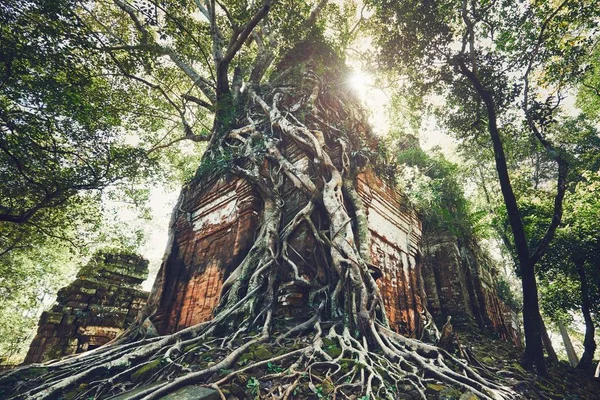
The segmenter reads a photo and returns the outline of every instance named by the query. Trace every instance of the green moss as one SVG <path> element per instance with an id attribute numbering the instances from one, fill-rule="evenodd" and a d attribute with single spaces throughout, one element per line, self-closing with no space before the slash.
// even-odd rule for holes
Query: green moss
<path id="1" fill-rule="evenodd" d="M 196 344 L 190 344 L 183 349 L 183 353 L 186 353 L 196 348 L 200 347 L 200 345 Z"/>
<path id="2" fill-rule="evenodd" d="M 61 400 L 71 400 L 77 395 L 77 391 L 70 391 L 61 397 Z"/>
<path id="3" fill-rule="evenodd" d="M 519 364 L 517 363 L 512 363 L 508 369 L 521 374 L 522 375 L 527 375 L 527 371 Z"/>
<path id="4" fill-rule="evenodd" d="M 333 358 L 335 358 L 339 357 L 342 353 L 342 351 L 340 347 L 336 345 L 330 345 L 325 348 L 326 353 Z"/>
<path id="5" fill-rule="evenodd" d="M 428 383 L 426 388 L 435 392 L 440 392 L 446 388 L 446 386 L 438 384 Z"/>
<path id="6" fill-rule="evenodd" d="M 342 358 L 339 362 L 341 369 L 344 373 L 348 372 L 354 367 L 356 363 L 354 360 L 345 358 Z"/>
<path id="7" fill-rule="evenodd" d="M 439 393 L 439 399 L 442 400 L 451 400 L 458 399 L 462 396 L 462 392 L 460 390 L 453 388 L 447 387 L 440 392 Z"/>
<path id="8" fill-rule="evenodd" d="M 485 356 L 481 358 L 481 362 L 485 363 L 483 364 L 487 364 L 491 365 L 495 363 L 495 360 L 491 357 L 489 357 Z"/>
<path id="9" fill-rule="evenodd" d="M 145 365 L 144 365 L 131 375 L 131 379 L 134 381 L 138 381 L 139 380 L 149 373 L 154 372 L 160 366 L 162 359 L 157 359 Z"/>
<path id="10" fill-rule="evenodd" d="M 242 366 L 246 365 L 255 360 L 255 357 L 253 352 L 247 352 L 243 354 L 238 358 L 237 363 L 238 366 Z"/>
<path id="11" fill-rule="evenodd" d="M 253 352 L 256 359 L 260 360 L 260 361 L 268 359 L 273 357 L 273 356 L 272 352 L 268 350 L 265 346 L 258 346 Z"/>

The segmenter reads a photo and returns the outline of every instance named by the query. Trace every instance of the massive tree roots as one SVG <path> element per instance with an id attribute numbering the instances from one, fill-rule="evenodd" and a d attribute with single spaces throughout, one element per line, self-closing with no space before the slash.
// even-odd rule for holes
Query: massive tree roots
<path id="1" fill-rule="evenodd" d="M 401 336 L 378 324 L 373 324 L 370 329 L 377 341 L 376 345 L 370 345 L 365 337 L 358 339 L 341 323 L 332 325 L 317 318 L 297 326 L 296 333 L 305 330 L 306 334 L 291 339 L 289 332 L 274 334 L 272 321 L 268 321 L 260 332 L 244 336 L 233 334 L 221 339 L 204 335 L 211 324 L 202 324 L 171 335 L 125 344 L 104 347 L 91 352 L 43 365 L 36 365 L 11 371 L 2 377 L 2 385 L 13 385 L 13 398 L 48 399 L 64 398 L 75 399 L 95 399 L 108 398 L 140 387 L 144 390 L 131 392 L 126 399 L 158 399 L 187 385 L 203 384 L 217 390 L 223 398 L 259 398 L 279 399 L 306 398 L 312 395 L 318 398 L 425 399 L 433 393 L 428 389 L 430 382 L 435 387 L 441 383 L 463 392 L 470 391 L 482 399 L 510 399 L 518 397 L 510 389 L 485 376 L 486 372 L 470 368 L 466 362 L 434 346 Z"/>
<path id="2" fill-rule="evenodd" d="M 473 393 L 481 399 L 509 399 L 519 397 L 482 369 L 469 367 L 466 361 L 434 346 L 395 333 L 389 328 L 382 298 L 369 265 L 369 232 L 363 204 L 355 190 L 355 177 L 366 166 L 372 141 L 363 114 L 336 71 L 327 70 L 319 76 L 292 68 L 282 71 L 276 87 L 249 88 L 237 94 L 240 118 L 215 136 L 204 161 L 230 159 L 227 171 L 244 179 L 253 186 L 263 202 L 262 222 L 250 252 L 225 281 L 213 320 L 170 335 L 105 346 L 88 353 L 49 363 L 16 370 L 4 375 L 1 382 L 14 384 L 13 398 L 44 399 L 66 397 L 74 399 L 106 398 L 141 387 L 141 391 L 127 395 L 132 399 L 157 399 L 189 384 L 203 384 L 218 390 L 223 398 L 244 397 L 244 393 L 263 398 L 281 399 L 314 397 L 379 399 L 427 398 L 434 383 Z M 282 305 L 281 290 L 291 287 L 305 294 L 301 317 L 289 318 Z M 300 229 L 311 238 L 310 245 L 315 248 L 313 260 L 305 260 L 296 249 L 292 240 Z M 285 207 L 291 189 L 301 200 L 297 208 Z M 314 61 L 304 66 L 303 71 L 318 70 Z"/>

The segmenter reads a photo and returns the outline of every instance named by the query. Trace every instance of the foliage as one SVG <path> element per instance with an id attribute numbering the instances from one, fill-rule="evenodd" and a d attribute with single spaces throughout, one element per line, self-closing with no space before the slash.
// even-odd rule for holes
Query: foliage
<path id="1" fill-rule="evenodd" d="M 460 177 L 457 165 L 448 161 L 436 148 L 427 155 L 418 145 L 413 146 L 397 151 L 397 161 L 400 165 L 400 174 L 397 178 L 411 200 L 417 207 L 423 219 L 424 229 L 429 232 L 442 232 L 446 231 L 461 236 L 472 236 L 474 222 L 471 216 L 469 201 L 464 197 L 464 190 L 459 181 Z"/>
<path id="2" fill-rule="evenodd" d="M 8 253 L 0 259 L 0 359 L 2 363 L 15 363 L 22 359 L 31 339 L 41 311 L 49 302 L 60 287 L 64 285 L 65 276 L 73 273 L 78 261 L 75 254 L 69 251 L 68 247 L 65 243 L 57 242 L 43 236 L 33 236 L 37 240 L 27 251 L 19 250 Z"/>
<path id="3" fill-rule="evenodd" d="M 577 279 L 574 280 L 572 276 L 568 276 L 560 273 L 555 276 L 551 274 L 544 274 L 540 280 L 540 302 L 544 315 L 548 316 L 553 322 L 569 325 L 573 322 L 573 313 L 580 311 L 580 304 L 581 300 L 579 290 L 580 284 Z"/>
<path id="4" fill-rule="evenodd" d="M 120 128 L 129 88 L 99 74 L 104 65 L 87 40 L 87 33 L 71 10 L 76 4 L 67 0 L 22 3 L 14 1 L 5 4 L 0 8 L 2 25 L 2 91 L 0 99 L 0 162 L 4 167 L 0 172 L 3 185 L 0 194 L 0 221 L 19 224 L 30 222 L 35 215 L 51 208 L 59 208 L 83 190 L 101 189 L 125 177 L 137 174 L 147 166 L 145 152 L 124 143 L 124 135 Z"/>
<path id="5" fill-rule="evenodd" d="M 585 270 L 588 283 L 590 287 L 589 291 L 591 311 L 597 315 L 600 311 L 600 280 L 596 269 L 600 263 L 600 228 L 598 224 L 598 215 L 600 215 L 600 203 L 598 196 L 600 189 L 600 174 L 587 172 L 583 174 L 582 179 L 577 185 L 572 193 L 569 193 L 565 202 L 565 219 L 563 225 L 557 230 L 557 237 L 542 262 L 539 269 L 542 279 L 543 306 L 545 311 L 554 321 L 560 321 L 566 324 L 572 321 L 571 313 L 581 311 L 581 298 L 580 281 L 576 268 L 576 264 L 581 264 Z"/>
<path id="6" fill-rule="evenodd" d="M 584 64 L 585 69 L 579 81 L 579 86 L 577 94 L 577 106 L 583 110 L 588 115 L 598 121 L 600 117 L 600 50 L 597 45 Z"/>
<path id="7" fill-rule="evenodd" d="M 513 287 L 509 281 L 502 275 L 497 276 L 497 284 L 496 288 L 499 297 L 507 306 L 516 311 L 521 310 L 522 306 L 522 299 L 517 296 L 514 291 Z"/>
<path id="8" fill-rule="evenodd" d="M 94 249 L 111 244 L 122 248 L 135 249 L 144 241 L 144 231 L 136 224 L 117 222 L 117 203 L 129 203 L 132 212 L 143 214 L 151 179 L 180 181 L 192 174 L 199 155 L 194 151 L 185 153 L 175 145 L 161 148 L 160 138 L 168 140 L 170 118 L 164 103 L 150 96 L 147 87 L 124 76 L 115 60 L 98 51 L 98 41 L 82 11 L 80 2 L 72 0 L 28 1 L 11 0 L 0 4 L 0 170 L 0 291 L 4 294 L 0 314 L 1 326 L 12 329 L 0 335 L 1 355 L 18 362 L 17 354 L 27 346 L 40 311 Z"/>

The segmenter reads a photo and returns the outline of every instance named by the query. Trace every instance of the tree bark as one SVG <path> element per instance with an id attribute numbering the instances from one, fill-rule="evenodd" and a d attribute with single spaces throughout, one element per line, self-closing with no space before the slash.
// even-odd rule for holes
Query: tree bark
<path id="1" fill-rule="evenodd" d="M 537 367 L 539 375 L 547 375 L 547 370 L 543 353 L 543 345 L 541 335 L 540 318 L 537 285 L 533 265 L 528 265 L 530 261 L 520 261 L 521 267 L 523 298 L 523 325 L 526 345 L 523 357 L 523 364 L 529 368 L 533 363 Z"/>
<path id="2" fill-rule="evenodd" d="M 576 264 L 576 268 L 580 278 L 581 286 L 581 307 L 585 322 L 584 352 L 578 365 L 577 368 L 582 369 L 591 369 L 596 348 L 595 339 L 594 341 L 595 330 L 592 318 L 591 319 L 589 292 L 588 284 L 586 274 L 584 267 L 585 262 L 579 261 Z"/>
<path id="3" fill-rule="evenodd" d="M 553 347 L 552 342 L 548 334 L 548 332 L 542 317 L 540 316 L 540 325 L 543 343 L 546 350 L 547 355 L 548 353 L 548 358 L 553 361 L 558 362 L 558 358 L 556 353 Z"/>

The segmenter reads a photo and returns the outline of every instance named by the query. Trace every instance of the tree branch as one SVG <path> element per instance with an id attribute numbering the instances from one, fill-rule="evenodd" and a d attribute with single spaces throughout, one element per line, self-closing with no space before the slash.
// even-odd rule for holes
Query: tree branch
<path id="1" fill-rule="evenodd" d="M 212 112 L 214 112 L 214 106 L 209 103 L 195 96 L 187 94 L 185 94 L 181 97 L 186 100 L 193 102 L 203 107 Z"/>
<path id="2" fill-rule="evenodd" d="M 242 46 L 258 23 L 267 15 L 270 9 L 271 4 L 271 0 L 266 0 L 261 8 L 252 18 L 245 26 L 239 34 L 232 37 L 232 42 L 228 47 L 226 54 L 223 58 L 222 62 L 229 63 Z"/>
<path id="3" fill-rule="evenodd" d="M 558 165 L 557 192 L 554 201 L 554 206 L 553 217 L 542 239 L 538 244 L 535 250 L 529 260 L 534 264 L 541 258 L 547 249 L 561 221 L 563 211 L 562 209 L 563 201 L 566 189 L 566 184 L 568 168 L 568 163 L 563 159 L 557 156 L 556 161 Z"/>

